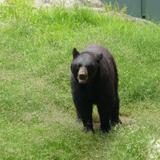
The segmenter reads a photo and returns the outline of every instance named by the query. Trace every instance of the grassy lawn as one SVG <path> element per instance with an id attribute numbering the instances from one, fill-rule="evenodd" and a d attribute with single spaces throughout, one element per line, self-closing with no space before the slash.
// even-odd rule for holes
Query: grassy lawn
<path id="1" fill-rule="evenodd" d="M 69 10 L 62 8 L 37 9 L 19 1 L 13 0 L 7 5 L 0 6 L 0 160 L 28 160 L 32 159 L 37 160 L 156 160 L 160 159 L 160 26 L 149 22 L 134 21 L 118 16 L 105 13 L 99 13 L 86 9 L 82 9 L 76 8 Z M 82 125 L 77 122 L 73 103 L 71 98 L 70 87 L 70 65 L 72 58 L 71 52 L 74 47 L 81 49 L 87 45 L 98 43 L 108 48 L 113 54 L 117 63 L 119 74 L 119 90 L 121 102 L 121 115 L 124 122 L 122 125 L 116 127 L 108 134 L 102 134 L 97 126 L 95 134 L 87 133 L 82 132 Z M 98 117 L 95 109 L 94 116 L 94 120 L 97 122 Z"/>

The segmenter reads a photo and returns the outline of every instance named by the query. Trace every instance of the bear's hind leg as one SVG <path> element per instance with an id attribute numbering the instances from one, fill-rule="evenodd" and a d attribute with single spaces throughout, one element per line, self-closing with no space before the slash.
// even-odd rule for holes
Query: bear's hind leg
<path id="1" fill-rule="evenodd" d="M 111 113 L 111 125 L 114 126 L 119 123 L 121 123 L 120 119 L 119 118 L 119 98 L 117 94 L 115 98 L 114 105 L 112 106 Z"/>

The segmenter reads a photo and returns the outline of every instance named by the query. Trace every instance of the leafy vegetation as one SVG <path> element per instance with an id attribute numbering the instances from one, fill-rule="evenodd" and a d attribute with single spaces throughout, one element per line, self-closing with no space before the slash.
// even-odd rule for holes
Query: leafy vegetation
<path id="1" fill-rule="evenodd" d="M 38 9 L 23 1 L 12 0 L 6 5 L 0 5 L 0 110 L 0 159 L 10 159 L 14 160 L 30 159 L 45 160 L 52 159 L 63 160 L 73 159 L 77 160 L 98 159 L 123 160 L 127 159 L 132 160 L 160 159 L 160 149 L 156 145 L 160 140 L 160 68 L 159 70 L 160 62 L 160 29 L 159 25 L 148 22 L 130 20 L 117 15 L 111 15 L 107 12 L 103 13 L 99 13 L 88 9 L 76 7 L 72 9 L 56 8 Z M 98 117 L 95 109 L 94 115 L 96 130 L 95 134 L 87 134 L 82 131 L 82 127 L 76 120 L 75 112 L 70 92 L 70 65 L 72 58 L 71 52 L 74 47 L 81 49 L 89 44 L 94 44 L 95 42 L 108 48 L 113 54 L 116 60 L 118 67 L 120 84 L 119 89 L 121 101 L 121 113 L 124 123 L 116 127 L 108 134 L 102 134 L 97 127 L 97 121 Z"/>

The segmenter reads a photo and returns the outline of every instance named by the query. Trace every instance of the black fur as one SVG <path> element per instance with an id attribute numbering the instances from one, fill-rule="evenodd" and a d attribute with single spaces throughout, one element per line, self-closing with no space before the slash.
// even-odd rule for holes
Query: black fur
<path id="1" fill-rule="evenodd" d="M 71 73 L 72 71 L 71 79 L 71 83 L 72 95 L 73 99 L 76 109 L 78 118 L 82 121 L 84 126 L 87 131 L 93 130 L 92 113 L 93 104 L 96 104 L 97 106 L 100 118 L 101 128 L 102 132 L 107 132 L 111 129 L 111 125 L 113 125 L 120 122 L 119 117 L 119 107 L 118 84 L 118 75 L 116 65 L 113 57 L 108 50 L 100 46 L 96 45 L 92 45 L 87 47 L 84 51 L 80 53 L 75 49 L 73 51 L 73 60 L 71 66 Z M 87 67 L 89 78 L 88 82 L 85 84 L 79 84 L 77 80 L 77 73 L 80 66 L 84 66 Z"/>

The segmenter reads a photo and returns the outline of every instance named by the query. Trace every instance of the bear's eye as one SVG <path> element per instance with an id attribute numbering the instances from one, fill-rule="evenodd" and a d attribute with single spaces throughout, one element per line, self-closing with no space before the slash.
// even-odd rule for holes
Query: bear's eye
<path id="1" fill-rule="evenodd" d="M 77 65 L 74 65 L 74 68 L 75 72 L 78 72 L 79 68 L 83 65 L 79 64 L 75 64 Z"/>
<path id="2" fill-rule="evenodd" d="M 77 64 L 76 67 L 78 70 L 82 65 L 81 64 Z"/>
<path id="3" fill-rule="evenodd" d="M 93 68 L 93 64 L 90 64 L 85 67 L 89 68 Z"/>
<path id="4" fill-rule="evenodd" d="M 72 64 L 72 66 L 71 66 L 73 70 L 78 70 L 81 66 L 81 64 Z"/>
<path id="5" fill-rule="evenodd" d="M 94 66 L 92 65 L 88 65 L 86 66 L 88 70 L 93 70 Z"/>

